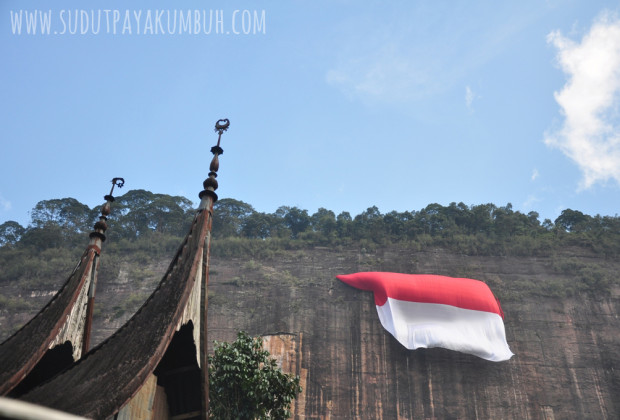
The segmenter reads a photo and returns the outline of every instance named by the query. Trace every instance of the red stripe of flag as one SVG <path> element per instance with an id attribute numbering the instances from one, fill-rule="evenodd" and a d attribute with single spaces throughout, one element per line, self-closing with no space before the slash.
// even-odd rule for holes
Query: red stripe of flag
<path id="1" fill-rule="evenodd" d="M 383 272 L 362 272 L 346 275 L 337 275 L 338 279 L 358 289 L 373 291 L 376 305 L 381 306 L 385 304 L 388 297 L 399 300 L 424 303 L 430 303 L 450 305 L 460 308 L 495 313 L 503 317 L 503 313 L 498 301 L 486 284 L 482 281 L 464 278 L 454 278 L 437 275 L 418 275 Z"/>

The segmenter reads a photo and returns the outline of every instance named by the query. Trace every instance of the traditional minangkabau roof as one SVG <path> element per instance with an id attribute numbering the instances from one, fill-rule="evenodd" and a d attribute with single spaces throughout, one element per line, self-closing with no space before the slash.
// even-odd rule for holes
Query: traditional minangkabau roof
<path id="1" fill-rule="evenodd" d="M 114 178 L 111 193 L 105 196 L 106 203 L 102 206 L 100 220 L 94 225 L 94 231 L 90 233 L 90 242 L 72 273 L 61 288 L 45 307 L 26 324 L 0 345 L 0 395 L 18 396 L 67 367 L 88 350 L 89 343 L 96 282 L 102 243 L 105 239 L 106 223 L 107 217 L 110 213 L 110 203 L 114 201 L 112 194 L 115 185 L 122 187 L 124 180 L 120 178 Z"/>
<path id="2" fill-rule="evenodd" d="M 217 145 L 212 148 L 213 157 L 208 178 L 203 182 L 204 190 L 200 193 L 201 203 L 189 231 L 156 289 L 132 318 L 115 333 L 84 356 L 69 369 L 24 396 L 24 400 L 89 418 L 106 419 L 126 409 L 122 417 L 131 418 L 127 413 L 144 400 L 140 398 L 146 394 L 151 406 L 158 397 L 156 387 L 166 388 L 164 405 L 170 415 L 181 415 L 185 418 L 205 418 L 208 410 L 208 377 L 206 345 L 208 266 L 213 205 L 216 200 L 218 158 L 223 152 L 219 145 L 222 133 L 229 127 L 229 120 L 219 120 L 215 126 L 219 136 Z"/>

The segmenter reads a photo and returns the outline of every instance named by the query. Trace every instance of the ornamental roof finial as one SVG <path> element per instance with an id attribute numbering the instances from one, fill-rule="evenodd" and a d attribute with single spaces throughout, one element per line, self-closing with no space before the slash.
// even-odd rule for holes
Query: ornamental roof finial
<path id="1" fill-rule="evenodd" d="M 217 172 L 219 169 L 219 155 L 222 155 L 224 151 L 220 146 L 221 138 L 222 134 L 229 128 L 231 122 L 227 119 L 219 119 L 215 125 L 215 130 L 218 134 L 218 138 L 217 145 L 211 148 L 211 152 L 214 155 L 210 164 L 210 171 L 207 178 L 203 183 L 204 190 L 200 192 L 199 197 L 202 198 L 207 195 L 213 199 L 213 202 L 217 201 L 217 195 L 214 191 L 218 189 Z"/>
<path id="2" fill-rule="evenodd" d="M 94 227 L 94 231 L 90 233 L 89 237 L 91 238 L 91 246 L 96 246 L 100 252 L 101 243 L 106 240 L 105 233 L 107 227 L 106 220 L 111 211 L 110 204 L 114 201 L 114 197 L 112 195 L 115 186 L 122 188 L 125 182 L 123 178 L 115 177 L 112 181 L 112 187 L 109 194 L 104 196 L 105 202 L 101 209 L 101 215 L 98 222 L 95 223 Z"/>

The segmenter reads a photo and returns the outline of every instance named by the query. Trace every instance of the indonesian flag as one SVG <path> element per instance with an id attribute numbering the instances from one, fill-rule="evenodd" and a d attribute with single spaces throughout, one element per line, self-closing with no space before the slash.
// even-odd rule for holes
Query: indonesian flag
<path id="1" fill-rule="evenodd" d="M 513 355 L 506 341 L 503 319 L 503 313 L 497 300 L 487 285 L 481 281 L 463 278 L 454 278 L 436 275 L 416 275 L 382 272 L 362 272 L 348 275 L 337 275 L 338 279 L 356 288 L 374 292 L 374 298 L 380 322 L 401 344 L 410 349 L 440 347 L 470 354 L 492 361 L 508 361 Z"/>

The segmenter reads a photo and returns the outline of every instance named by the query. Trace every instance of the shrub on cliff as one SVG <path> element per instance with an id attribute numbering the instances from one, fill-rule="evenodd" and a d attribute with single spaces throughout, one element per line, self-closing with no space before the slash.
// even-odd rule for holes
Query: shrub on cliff
<path id="1" fill-rule="evenodd" d="M 262 346 L 262 340 L 258 337 L 252 337 L 240 330 L 235 341 L 231 343 L 215 343 L 214 355 L 209 357 L 209 384 L 210 418 L 219 419 L 285 419 L 290 417 L 290 407 L 293 400 L 301 390 L 299 377 L 283 373 L 278 367 L 276 362 Z"/>

